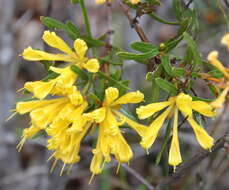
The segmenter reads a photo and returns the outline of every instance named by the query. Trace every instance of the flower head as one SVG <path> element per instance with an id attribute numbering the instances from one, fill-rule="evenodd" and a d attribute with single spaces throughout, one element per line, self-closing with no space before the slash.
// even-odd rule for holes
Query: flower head
<path id="1" fill-rule="evenodd" d="M 205 149 L 210 149 L 213 145 L 213 138 L 209 136 L 205 130 L 194 120 L 193 115 L 193 110 L 205 116 L 210 117 L 214 117 L 215 114 L 211 107 L 208 103 L 201 101 L 193 101 L 191 96 L 190 96 L 181 92 L 178 96 L 172 97 L 167 101 L 163 102 L 153 103 L 145 106 L 141 106 L 136 110 L 138 115 L 140 119 L 144 119 L 149 117 L 157 113 L 162 110 L 165 110 L 161 114 L 157 116 L 155 120 L 150 124 L 149 128 L 147 128 L 147 135 L 144 136 L 141 142 L 142 146 L 147 149 L 153 144 L 156 139 L 161 128 L 166 119 L 171 117 L 173 114 L 173 134 L 169 156 L 169 164 L 175 167 L 182 162 L 180 151 L 178 135 L 178 111 L 180 111 L 185 118 L 187 118 L 188 123 L 189 123 L 194 131 L 197 140 L 201 146 Z"/>
<path id="2" fill-rule="evenodd" d="M 113 155 L 119 163 L 127 162 L 132 158 L 133 154 L 131 149 L 121 133 L 120 126 L 126 123 L 138 133 L 142 138 L 144 135 L 146 127 L 133 121 L 117 110 L 120 110 L 120 105 L 130 103 L 138 103 L 142 101 L 144 97 L 144 95 L 138 91 L 136 92 L 130 92 L 120 97 L 119 96 L 119 92 L 117 88 L 110 87 L 105 90 L 105 99 L 101 107 L 89 113 L 84 114 L 85 117 L 92 122 L 99 123 L 99 133 L 96 147 L 93 151 L 94 156 L 92 160 L 90 169 L 93 174 L 97 174 L 101 173 L 103 167 L 103 163 L 111 161 L 111 155 Z"/>

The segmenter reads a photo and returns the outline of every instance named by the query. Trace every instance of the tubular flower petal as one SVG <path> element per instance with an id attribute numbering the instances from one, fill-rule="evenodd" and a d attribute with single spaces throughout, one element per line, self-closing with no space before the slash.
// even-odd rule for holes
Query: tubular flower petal
<path id="1" fill-rule="evenodd" d="M 181 163 L 182 162 L 182 158 L 181 156 L 179 143 L 178 130 L 178 110 L 176 109 L 175 108 L 174 113 L 173 133 L 171 145 L 169 152 L 169 158 L 168 163 L 173 166 L 175 171 L 175 167 Z"/>
<path id="2" fill-rule="evenodd" d="M 171 98 L 167 101 L 158 103 L 154 103 L 144 106 L 137 108 L 137 113 L 140 118 L 146 118 L 151 116 L 162 109 L 166 108 L 166 110 L 162 112 L 159 116 L 157 116 L 147 129 L 141 142 L 142 147 L 148 149 L 154 142 L 162 126 L 166 119 L 166 118 L 170 119 L 172 113 L 174 113 L 173 136 L 169 153 L 169 164 L 175 167 L 182 162 L 179 145 L 178 130 L 178 111 L 180 111 L 187 120 L 193 129 L 198 142 L 204 149 L 209 149 L 213 146 L 214 142 L 213 138 L 209 136 L 205 130 L 199 125 L 196 122 L 193 118 L 193 111 L 196 111 L 203 115 L 210 117 L 214 117 L 215 115 L 212 105 L 202 101 L 193 101 L 191 96 L 181 93 L 176 96 Z M 170 106 L 167 108 L 165 107 Z"/>
<path id="3" fill-rule="evenodd" d="M 169 106 L 172 103 L 169 101 L 165 101 L 167 102 L 162 102 L 149 104 L 146 106 L 140 106 L 140 107 L 136 109 L 136 113 L 137 113 L 139 118 L 141 119 L 145 119 L 151 116 L 161 110 Z"/>
<path id="4" fill-rule="evenodd" d="M 211 64 L 224 74 L 224 76 L 228 79 L 229 79 L 229 75 L 227 71 L 227 70 L 218 59 L 218 53 L 217 51 L 213 51 L 211 52 L 210 52 L 207 58 L 210 63 Z"/>
<path id="5" fill-rule="evenodd" d="M 126 94 L 122 96 L 112 103 L 112 106 L 123 104 L 134 103 L 138 103 L 142 101 L 143 101 L 144 97 L 144 95 L 139 91 L 135 91 L 137 92 L 131 92 Z"/>
<path id="6" fill-rule="evenodd" d="M 32 61 L 40 61 L 44 60 L 51 61 L 62 61 L 77 65 L 78 67 L 87 69 L 90 72 L 97 72 L 99 67 L 99 63 L 97 59 L 92 59 L 92 60 L 88 62 L 88 58 L 86 57 L 86 53 L 88 48 L 86 42 L 81 39 L 76 39 L 74 42 L 74 47 L 75 51 L 74 51 L 58 36 L 57 36 L 55 32 L 45 31 L 42 38 L 49 46 L 56 48 L 65 54 L 55 54 L 47 53 L 43 51 L 39 50 L 35 50 L 30 47 L 29 47 L 23 51 L 22 55 L 24 59 Z"/>
<path id="7" fill-rule="evenodd" d="M 215 116 L 215 112 L 213 110 L 213 106 L 210 106 L 213 104 L 209 105 L 208 103 L 201 101 L 192 101 L 191 108 L 196 111 L 205 116 L 209 117 L 213 117 Z"/>
<path id="8" fill-rule="evenodd" d="M 223 103 L 224 103 L 229 90 L 229 87 L 228 87 L 226 88 L 225 88 L 218 98 L 214 101 L 211 103 L 211 106 L 215 108 L 222 108 L 223 107 Z"/>
<path id="9" fill-rule="evenodd" d="M 187 119 L 189 123 L 193 129 L 196 136 L 197 140 L 201 146 L 205 149 L 211 149 L 211 147 L 212 147 L 214 143 L 214 139 L 208 135 L 206 131 L 198 124 L 197 123 L 194 119 L 190 118 Z"/>
<path id="10" fill-rule="evenodd" d="M 171 106 L 168 108 L 159 116 L 151 123 L 149 128 L 148 129 L 148 135 L 144 137 L 143 138 L 141 142 L 142 147 L 146 149 L 150 148 L 156 139 L 156 138 L 158 135 L 159 131 L 161 128 L 165 120 L 168 116 L 170 113 L 172 109 L 172 106 Z"/>

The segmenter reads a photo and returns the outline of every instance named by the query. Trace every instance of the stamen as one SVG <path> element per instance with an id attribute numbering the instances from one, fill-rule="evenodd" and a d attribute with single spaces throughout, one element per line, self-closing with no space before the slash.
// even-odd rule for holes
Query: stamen
<path id="1" fill-rule="evenodd" d="M 16 112 L 12 113 L 9 117 L 7 117 L 5 121 L 7 122 L 8 121 L 14 117 L 17 113 L 18 112 Z M 14 111 L 15 111 L 15 110 L 14 109 Z"/>
<path id="2" fill-rule="evenodd" d="M 20 152 L 26 140 L 26 138 L 22 138 L 21 140 L 16 147 L 16 148 L 18 151 L 19 152 Z"/>
<path id="3" fill-rule="evenodd" d="M 47 162 L 51 160 L 55 155 L 55 151 L 47 160 Z"/>
<path id="4" fill-rule="evenodd" d="M 71 164 L 68 169 L 67 171 L 67 175 L 71 175 L 70 174 L 72 170 L 73 164 Z"/>
<path id="5" fill-rule="evenodd" d="M 116 170 L 116 173 L 117 175 L 120 169 L 121 163 L 119 161 L 118 166 Z"/>
<path id="6" fill-rule="evenodd" d="M 91 178 L 90 179 L 88 184 L 90 185 L 92 181 L 94 178 L 95 174 L 92 174 Z"/>
<path id="7" fill-rule="evenodd" d="M 58 161 L 59 160 L 55 159 L 50 170 L 50 173 L 52 173 Z"/>
<path id="8" fill-rule="evenodd" d="M 66 164 L 64 163 L 60 173 L 60 176 L 62 176 L 65 168 Z"/>

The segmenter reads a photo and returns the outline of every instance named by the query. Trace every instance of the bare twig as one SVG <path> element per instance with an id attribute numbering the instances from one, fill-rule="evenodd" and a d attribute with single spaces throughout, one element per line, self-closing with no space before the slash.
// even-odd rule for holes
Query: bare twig
<path id="1" fill-rule="evenodd" d="M 149 40 L 145 34 L 143 30 L 139 24 L 137 19 L 133 17 L 130 13 L 130 9 L 119 0 L 119 4 L 127 18 L 128 18 L 130 25 L 135 29 L 142 41 L 147 42 L 149 42 Z"/>
<path id="2" fill-rule="evenodd" d="M 156 190 L 162 190 L 169 186 L 170 185 L 175 183 L 184 176 L 187 175 L 188 172 L 197 165 L 203 160 L 209 156 L 213 153 L 224 147 L 224 144 L 229 142 L 229 130 L 228 130 L 223 137 L 219 138 L 219 139 L 212 148 L 211 151 L 211 152 L 205 150 L 200 152 L 195 155 L 189 160 L 188 161 L 183 163 L 180 167 L 178 167 L 177 171 L 170 176 L 166 178 L 159 183 L 156 188 Z"/>
<path id="3" fill-rule="evenodd" d="M 122 164 L 122 167 L 132 175 L 140 182 L 144 185 L 150 190 L 155 190 L 155 188 L 149 183 L 137 172 L 129 166 L 126 164 Z"/>

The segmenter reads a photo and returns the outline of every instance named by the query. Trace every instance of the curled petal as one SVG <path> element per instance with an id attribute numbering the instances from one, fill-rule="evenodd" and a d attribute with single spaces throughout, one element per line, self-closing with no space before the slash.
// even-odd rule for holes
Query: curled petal
<path id="1" fill-rule="evenodd" d="M 105 118 L 106 114 L 106 108 L 102 107 L 102 108 L 97 109 L 89 113 L 87 113 L 83 114 L 84 118 L 89 120 L 90 121 L 94 121 L 98 123 L 102 122 Z"/>
<path id="2" fill-rule="evenodd" d="M 151 116 L 161 110 L 165 108 L 171 104 L 171 102 L 170 101 L 167 101 L 163 102 L 154 103 L 144 106 L 140 106 L 140 107 L 136 109 L 136 113 L 138 114 L 139 119 L 145 119 Z"/>
<path id="3" fill-rule="evenodd" d="M 214 139 L 210 136 L 208 134 L 203 127 L 200 126 L 194 119 L 190 117 L 190 118 L 187 119 L 189 123 L 193 129 L 196 137 L 198 141 L 202 148 L 207 149 L 211 149 L 211 147 L 212 147 L 214 143 Z"/>
<path id="4" fill-rule="evenodd" d="M 99 70 L 99 63 L 97 59 L 90 59 L 85 63 L 83 64 L 83 68 L 84 68 L 90 72 L 95 73 Z"/>
<path id="5" fill-rule="evenodd" d="M 140 91 L 135 91 L 137 92 L 130 92 L 122 96 L 115 101 L 111 104 L 112 106 L 122 104 L 134 103 L 138 103 L 142 101 L 143 101 L 144 97 L 144 93 L 143 95 Z"/>
<path id="6" fill-rule="evenodd" d="M 192 101 L 192 104 L 191 105 L 193 110 L 194 110 L 205 116 L 212 117 L 216 116 L 215 115 L 215 112 L 213 111 L 213 107 L 209 104 L 205 102 L 201 101 Z"/>
<path id="7" fill-rule="evenodd" d="M 78 58 L 83 58 L 85 55 L 88 48 L 86 42 L 84 40 L 80 39 L 76 39 L 74 42 L 74 48 L 76 52 L 76 54 L 80 57 Z"/>
<path id="8" fill-rule="evenodd" d="M 93 149 L 93 153 L 94 155 L 90 165 L 90 170 L 94 175 L 99 174 L 102 172 L 102 165 L 104 158 L 103 160 L 103 156 L 101 152 L 101 151 L 95 149 L 94 151 Z"/>
<path id="9" fill-rule="evenodd" d="M 55 32 L 45 31 L 42 37 L 43 40 L 50 46 L 56 48 L 65 53 L 71 56 L 74 54 L 70 47 L 58 36 L 57 36 Z"/>
<path id="10" fill-rule="evenodd" d="M 105 104 L 105 105 L 109 105 L 117 99 L 119 95 L 119 93 L 118 89 L 113 87 L 110 87 L 106 89 L 105 92 L 105 102 L 104 100 Z"/>

